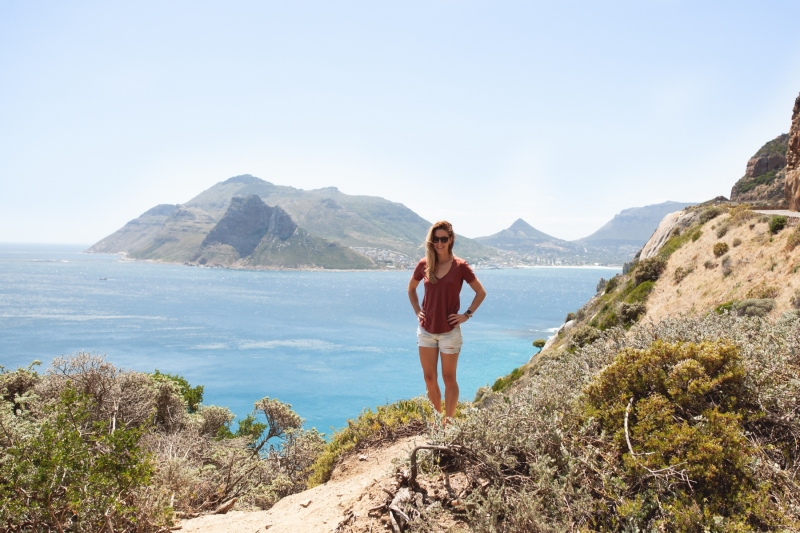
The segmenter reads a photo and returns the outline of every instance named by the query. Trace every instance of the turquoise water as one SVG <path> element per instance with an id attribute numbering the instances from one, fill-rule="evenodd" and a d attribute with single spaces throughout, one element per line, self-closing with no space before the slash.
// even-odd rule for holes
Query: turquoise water
<path id="1" fill-rule="evenodd" d="M 80 248 L 65 246 L 0 245 L 0 364 L 12 369 L 39 358 L 45 368 L 54 357 L 83 350 L 105 355 L 115 365 L 150 373 L 155 369 L 183 375 L 193 384 L 205 385 L 204 403 L 229 406 L 239 418 L 252 410 L 253 402 L 266 395 L 289 403 L 311 425 L 328 434 L 331 427 L 341 427 L 364 408 L 425 393 L 415 342 L 416 321 L 407 299 L 406 288 L 411 272 L 254 272 L 120 261 L 117 256 L 80 253 Z M 533 339 L 547 337 L 569 311 L 574 311 L 594 294 L 598 278 L 614 275 L 616 268 L 534 268 L 530 269 L 477 271 L 489 295 L 475 317 L 462 327 L 465 343 L 457 371 L 463 399 L 471 399 L 477 389 L 527 361 L 536 350 L 530 346 Z M 462 309 L 470 303 L 473 293 L 466 284 L 462 296 Z"/>

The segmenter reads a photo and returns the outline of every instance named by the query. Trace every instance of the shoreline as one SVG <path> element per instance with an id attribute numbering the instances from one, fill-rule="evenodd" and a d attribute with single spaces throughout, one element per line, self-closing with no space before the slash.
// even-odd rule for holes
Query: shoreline
<path id="1" fill-rule="evenodd" d="M 182 266 L 207 269 L 220 269 L 244 271 L 276 271 L 299 272 L 406 272 L 413 271 L 413 268 L 385 268 L 363 269 L 329 269 L 322 267 L 303 267 L 299 268 L 281 267 L 259 267 L 215 266 L 188 264 L 184 262 L 175 262 L 146 259 L 136 259 L 128 258 L 126 253 L 122 252 L 116 253 L 107 253 L 83 251 L 82 254 L 119 256 L 118 261 L 123 262 L 132 262 Z M 623 265 L 523 265 L 497 266 L 485 267 L 479 264 L 469 264 L 477 271 L 502 270 L 545 269 L 590 269 L 621 270 Z"/>

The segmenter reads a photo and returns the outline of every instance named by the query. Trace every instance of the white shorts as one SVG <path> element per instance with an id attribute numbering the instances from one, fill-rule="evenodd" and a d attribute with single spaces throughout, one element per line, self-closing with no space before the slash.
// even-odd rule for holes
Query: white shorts
<path id="1" fill-rule="evenodd" d="M 441 353 L 454 354 L 458 354 L 463 344 L 463 341 L 460 326 L 456 326 L 454 329 L 447 333 L 435 334 L 430 333 L 419 326 L 417 330 L 418 346 L 428 348 L 438 348 Z"/>

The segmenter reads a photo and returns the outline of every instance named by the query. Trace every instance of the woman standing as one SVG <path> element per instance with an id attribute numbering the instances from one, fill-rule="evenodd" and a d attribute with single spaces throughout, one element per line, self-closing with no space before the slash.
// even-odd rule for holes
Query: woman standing
<path id="1" fill-rule="evenodd" d="M 445 220 L 436 223 L 429 229 L 426 240 L 426 257 L 419 261 L 408 286 L 408 296 L 420 324 L 417 331 L 419 352 L 428 397 L 437 411 L 442 412 L 440 391 L 437 374 L 439 353 L 442 360 L 442 375 L 445 386 L 445 418 L 454 416 L 459 394 L 456 373 L 458 357 L 463 343 L 460 326 L 472 316 L 486 296 L 485 290 L 466 261 L 452 254 L 455 237 L 451 224 Z M 465 280 L 475 292 L 475 297 L 464 313 L 460 313 L 460 291 Z M 416 288 L 424 278 L 424 298 L 420 308 Z"/>

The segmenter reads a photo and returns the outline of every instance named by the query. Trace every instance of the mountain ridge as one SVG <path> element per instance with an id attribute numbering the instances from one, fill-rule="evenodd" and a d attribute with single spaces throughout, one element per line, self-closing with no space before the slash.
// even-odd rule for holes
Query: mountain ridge
<path id="1" fill-rule="evenodd" d="M 234 256 L 224 243 L 217 243 L 216 248 L 206 239 L 213 231 L 224 232 L 226 222 L 219 227 L 234 199 L 256 197 L 271 209 L 280 209 L 290 221 L 304 232 L 293 250 L 277 243 L 258 257 L 270 257 L 268 263 L 278 268 L 375 268 L 376 264 L 388 267 L 406 267 L 424 254 L 423 242 L 430 223 L 402 204 L 379 197 L 348 195 L 333 187 L 309 190 L 274 184 L 245 173 L 220 182 L 196 195 L 184 204 L 160 204 L 127 223 L 120 229 L 91 246 L 87 251 L 91 253 L 126 253 L 130 258 L 193 264 L 205 257 L 207 264 L 222 264 L 239 268 L 255 268 L 266 265 L 253 264 L 255 235 L 248 242 L 252 250 L 248 260 L 238 252 Z M 455 245 L 457 255 L 474 262 L 493 258 L 498 255 L 496 250 L 460 235 Z M 314 259 L 314 253 L 329 255 L 337 246 L 347 248 L 349 252 L 338 251 L 332 266 Z M 285 263 L 280 257 L 281 253 L 291 254 Z M 254 217 L 260 208 L 252 206 Z M 298 251 L 305 246 L 305 252 Z"/>

